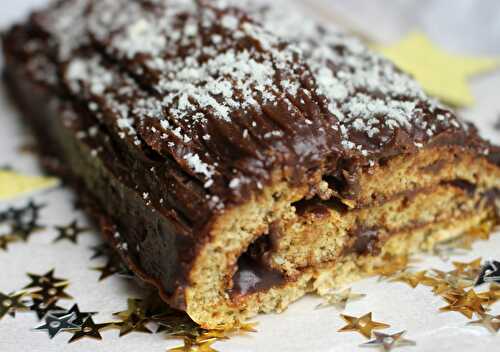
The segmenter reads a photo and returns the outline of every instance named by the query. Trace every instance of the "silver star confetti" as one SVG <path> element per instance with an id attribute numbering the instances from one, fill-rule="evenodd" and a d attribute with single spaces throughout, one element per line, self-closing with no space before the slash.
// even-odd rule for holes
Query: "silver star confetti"
<path id="1" fill-rule="evenodd" d="M 360 347 L 378 347 L 381 351 L 388 352 L 397 347 L 410 346 L 415 346 L 417 342 L 403 338 L 406 331 L 403 331 L 390 335 L 378 332 L 374 332 L 375 339 L 372 340 L 360 345 Z"/>
<path id="2" fill-rule="evenodd" d="M 58 317 L 54 315 L 49 314 L 45 319 L 45 324 L 38 326 L 33 330 L 40 331 L 47 331 L 48 334 L 51 340 L 53 338 L 62 331 L 73 331 L 79 328 L 78 325 L 74 324 L 75 315 L 72 313 L 62 316 Z"/>

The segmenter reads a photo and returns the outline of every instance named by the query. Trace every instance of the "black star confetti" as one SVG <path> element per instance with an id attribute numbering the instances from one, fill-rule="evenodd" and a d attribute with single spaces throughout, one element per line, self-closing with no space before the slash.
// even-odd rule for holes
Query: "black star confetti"
<path id="1" fill-rule="evenodd" d="M 184 337 L 195 338 L 200 336 L 208 330 L 203 329 L 190 318 L 186 315 L 177 314 L 179 315 L 165 315 L 162 317 L 156 317 L 155 321 L 159 326 L 157 333 L 162 333 L 168 337 Z"/>
<path id="2" fill-rule="evenodd" d="M 74 319 L 72 322 L 77 325 L 79 326 L 83 324 L 85 320 L 93 315 L 97 314 L 97 312 L 81 312 L 79 308 L 78 304 L 74 304 L 69 310 L 55 314 L 52 314 L 56 316 L 61 316 L 69 314 L 73 314 L 74 315 Z"/>
<path id="3" fill-rule="evenodd" d="M 54 277 L 54 269 L 53 269 L 43 275 L 39 275 L 30 273 L 26 274 L 31 278 L 31 283 L 24 287 L 24 289 L 35 288 L 42 288 L 46 286 L 50 286 L 54 287 L 63 286 L 68 284 L 68 280 L 58 278 Z"/>
<path id="4" fill-rule="evenodd" d="M 416 344 L 415 342 L 404 338 L 403 337 L 406 331 L 401 331 L 401 332 L 390 335 L 378 332 L 374 332 L 375 339 L 360 345 L 360 347 L 376 347 L 385 352 L 388 352 L 397 347 L 408 346 L 415 346 Z"/>
<path id="5" fill-rule="evenodd" d="M 44 207 L 44 205 L 38 204 L 31 200 L 25 207 L 19 208 L 8 208 L 7 210 L 0 213 L 0 225 L 3 229 L 0 229 L 0 236 L 5 238 L 0 243 L 4 243 L 0 247 L 6 249 L 8 242 L 14 242 L 17 240 L 27 241 L 32 234 L 43 228 L 38 222 L 40 210 Z"/>
<path id="6" fill-rule="evenodd" d="M 79 329 L 73 332 L 73 335 L 69 341 L 69 343 L 75 342 L 83 338 L 90 338 L 98 340 L 102 340 L 102 337 L 100 333 L 100 330 L 110 326 L 112 323 L 95 324 L 92 317 L 88 316 L 79 328 Z"/>
<path id="7" fill-rule="evenodd" d="M 50 314 L 45 318 L 45 324 L 38 326 L 33 330 L 42 331 L 47 331 L 48 334 L 51 340 L 53 338 L 62 331 L 69 331 L 74 330 L 80 328 L 76 324 L 72 323 L 74 318 L 74 314 L 70 314 L 58 317 Z"/>
<path id="8" fill-rule="evenodd" d="M 99 272 L 100 272 L 100 276 L 98 280 L 101 281 L 105 280 L 109 277 L 119 273 L 123 271 L 122 265 L 115 260 L 113 259 L 109 259 L 105 265 L 94 268 L 92 269 Z"/>
<path id="9" fill-rule="evenodd" d="M 70 299 L 74 298 L 67 293 L 65 291 L 69 284 L 66 284 L 58 286 L 50 285 L 51 284 L 42 286 L 40 291 L 36 291 L 33 295 L 37 297 L 42 299 L 45 303 L 49 304 L 54 301 L 61 299 Z"/>
<path id="10" fill-rule="evenodd" d="M 22 310 L 30 310 L 22 301 L 23 297 L 27 294 L 25 292 L 12 293 L 14 294 L 7 295 L 0 293 L 0 320 L 7 314 L 8 314 L 15 318 L 15 312 Z"/>
<path id="11" fill-rule="evenodd" d="M 493 282 L 500 283 L 500 262 L 492 260 L 493 261 L 486 261 L 485 265 L 482 267 L 479 275 L 476 281 L 475 286 L 477 286 L 481 285 L 485 283 L 489 283 Z"/>
<path id="12" fill-rule="evenodd" d="M 32 305 L 30 305 L 29 309 L 35 312 L 39 320 L 42 320 L 49 313 L 57 316 L 60 313 L 65 313 L 66 311 L 64 308 L 57 306 L 57 300 L 53 300 L 53 301 L 47 304 L 47 303 L 40 299 L 34 298 L 33 301 Z"/>
<path id="13" fill-rule="evenodd" d="M 56 229 L 58 232 L 58 236 L 54 241 L 54 242 L 58 242 L 64 240 L 68 240 L 73 243 L 77 244 L 79 235 L 88 231 L 90 230 L 88 228 L 80 227 L 78 224 L 77 220 L 72 221 L 69 225 L 63 226 L 57 226 Z"/>
<path id="14" fill-rule="evenodd" d="M 14 225 L 13 227 L 14 233 L 21 237 L 24 241 L 28 240 L 31 234 L 38 230 L 42 228 L 42 226 L 38 224 L 38 222 L 40 211 L 46 205 L 42 204 L 37 204 L 33 201 L 31 201 L 23 208 L 19 209 L 15 211 L 14 220 Z"/>

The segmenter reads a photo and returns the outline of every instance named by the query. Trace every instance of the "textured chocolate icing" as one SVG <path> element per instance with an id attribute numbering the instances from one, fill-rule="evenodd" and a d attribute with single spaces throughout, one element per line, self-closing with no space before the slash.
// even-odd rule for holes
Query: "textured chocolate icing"
<path id="1" fill-rule="evenodd" d="M 130 184 L 136 186 L 155 207 L 173 208 L 182 217 L 203 223 L 213 212 L 241 201 L 270 181 L 272 171 L 283 170 L 287 178 L 298 183 L 305 182 L 310 172 L 323 169 L 346 184 L 345 195 L 356 195 L 356 169 L 402 153 L 411 153 L 424 146 L 457 144 L 487 150 L 475 131 L 456 118 L 453 113 L 425 95 L 415 82 L 399 71 L 389 62 L 368 50 L 354 38 L 318 26 L 299 37 L 290 38 L 293 45 L 267 32 L 239 9 L 219 8 L 215 5 L 197 5 L 188 1 L 158 2 L 68 0 L 58 2 L 55 7 L 33 14 L 29 26 L 49 41 L 39 43 L 55 65 L 55 77 L 50 77 L 70 99 L 79 103 L 97 117 L 98 131 L 135 152 L 134 156 L 145 161 L 151 179 L 156 179 L 154 188 L 140 182 L 143 177 L 131 177 Z M 157 187 L 170 177 L 182 178 L 165 189 Z M 88 139 L 93 137 L 89 131 L 83 131 Z"/>

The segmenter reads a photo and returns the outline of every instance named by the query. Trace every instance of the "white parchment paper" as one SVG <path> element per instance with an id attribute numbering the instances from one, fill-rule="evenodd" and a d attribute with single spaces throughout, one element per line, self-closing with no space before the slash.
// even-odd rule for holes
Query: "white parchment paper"
<path id="1" fill-rule="evenodd" d="M 139 296 L 140 288 L 116 276 L 102 282 L 97 281 L 99 273 L 88 268 L 105 263 L 88 260 L 92 253 L 89 247 L 100 242 L 97 234 L 82 235 L 77 246 L 67 242 L 51 244 L 57 233 L 51 226 L 67 224 L 77 217 L 83 225 L 86 220 L 84 215 L 73 210 L 74 195 L 63 188 L 34 195 L 35 200 L 49 204 L 43 209 L 41 220 L 48 229 L 32 237 L 28 244 L 21 243 L 12 245 L 7 253 L 0 250 L 0 293 L 18 290 L 29 282 L 25 272 L 44 273 L 52 268 L 56 268 L 56 276 L 71 279 L 71 284 L 68 291 L 84 311 L 98 311 L 96 322 L 109 321 L 112 313 L 126 309 L 126 297 Z M 498 1 L 457 0 L 453 1 L 353 0 L 326 0 L 316 4 L 324 16 L 330 13 L 381 41 L 390 42 L 399 38 L 410 29 L 421 28 L 442 45 L 458 52 L 496 55 L 500 57 L 500 5 Z M 381 283 L 373 278 L 353 284 L 353 291 L 368 294 L 364 299 L 348 304 L 345 314 L 358 316 L 372 311 L 376 320 L 393 326 L 384 332 L 408 331 L 407 338 L 417 341 L 417 347 L 404 347 L 409 351 L 500 351 L 500 335 L 494 336 L 481 327 L 466 326 L 467 319 L 457 313 L 439 313 L 438 309 L 446 304 L 426 287 L 411 288 L 401 283 Z M 337 333 L 344 324 L 335 308 L 318 310 L 314 309 L 321 300 L 310 295 L 294 304 L 284 314 L 258 316 L 258 333 L 214 344 L 216 350 L 241 352 L 248 351 L 359 351 L 359 344 L 367 340 L 355 333 Z M 33 314 L 21 313 L 15 318 L 5 317 L 0 323 L 0 352 L 64 351 L 89 352 L 163 351 L 179 343 L 165 340 L 159 335 L 147 335 L 135 333 L 119 339 L 116 331 L 103 332 L 104 341 L 85 340 L 71 345 L 66 344 L 70 335 L 63 333 L 51 341 L 44 333 L 30 331 L 39 323 Z M 0 90 L 0 165 L 9 164 L 16 170 L 35 175 L 41 173 L 33 156 L 19 154 L 18 148 L 30 139 L 18 122 L 18 115 L 9 103 L 2 86 Z M 494 121 L 500 116 L 500 71 L 474 79 L 472 86 L 479 103 L 474 108 L 461 112 L 464 117 L 475 122 L 485 137 L 500 143 L 500 132 L 493 130 Z M 43 4 L 44 0 L 1 1 L 0 10 L 0 26 L 4 27 L 33 6 Z M 466 261 L 479 257 L 500 259 L 500 234 L 485 242 L 476 243 L 472 252 L 452 259 Z M 435 268 L 450 270 L 452 265 L 434 257 L 423 256 L 419 268 Z M 496 305 L 492 313 L 500 315 L 500 306 Z M 28 198 L 20 198 L 16 203 L 23 204 Z M 73 303 L 61 301 L 61 305 L 68 307 Z M 8 205 L 0 203 L 0 209 Z"/>

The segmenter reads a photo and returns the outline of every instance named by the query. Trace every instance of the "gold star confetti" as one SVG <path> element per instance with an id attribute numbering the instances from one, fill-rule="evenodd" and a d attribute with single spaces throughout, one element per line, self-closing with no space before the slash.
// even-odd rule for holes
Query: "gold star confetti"
<path id="1" fill-rule="evenodd" d="M 390 327 L 390 325 L 384 323 L 376 322 L 372 320 L 372 314 L 371 312 L 359 317 L 359 318 L 341 314 L 341 316 L 348 324 L 337 331 L 342 332 L 354 331 L 361 334 L 367 338 L 371 338 L 372 332 L 374 330 L 384 329 Z"/>
<path id="2" fill-rule="evenodd" d="M 433 269 L 431 276 L 429 276 L 427 281 L 425 285 L 433 287 L 433 292 L 437 295 L 441 295 L 445 296 L 449 294 L 460 293 L 464 293 L 464 289 L 473 286 L 473 281 L 464 279 L 456 276 L 453 271 L 451 272 L 445 272 L 437 269 Z"/>
<path id="3" fill-rule="evenodd" d="M 52 188 L 58 185 L 59 181 L 55 178 L 23 175 L 19 173 L 9 170 L 0 170 L 0 200 L 4 201 L 18 197 L 26 194 L 31 193 L 45 189 Z"/>
<path id="4" fill-rule="evenodd" d="M 489 290 L 484 292 L 478 293 L 478 295 L 481 299 L 484 305 L 490 306 L 494 304 L 500 300 L 500 285 L 498 284 L 493 284 L 495 283 L 491 284 Z"/>
<path id="5" fill-rule="evenodd" d="M 31 201 L 25 207 L 19 208 L 14 208 L 12 207 L 0 213 L 0 249 L 7 250 L 8 245 L 11 243 L 22 241 L 26 242 L 33 233 L 44 228 L 38 224 L 38 222 L 40 209 L 44 207 L 44 206 Z"/>
<path id="6" fill-rule="evenodd" d="M 69 224 L 65 226 L 57 226 L 56 229 L 58 231 L 58 235 L 54 241 L 54 242 L 58 242 L 64 240 L 68 240 L 72 243 L 77 244 L 79 235 L 88 231 L 90 229 L 82 227 L 79 227 L 76 219 Z"/>
<path id="7" fill-rule="evenodd" d="M 168 315 L 168 314 L 161 317 L 156 317 L 154 320 L 159 326 L 157 333 L 163 333 L 167 337 L 186 337 L 195 338 L 200 336 L 207 332 L 207 330 L 203 329 L 190 318 L 185 314 L 176 314 Z"/>
<path id="8" fill-rule="evenodd" d="M 373 274 L 378 275 L 382 278 L 386 278 L 391 277 L 409 268 L 410 260 L 409 256 L 401 256 L 393 257 L 386 255 L 383 258 L 384 264 L 377 266 L 373 270 Z"/>
<path id="9" fill-rule="evenodd" d="M 469 322 L 468 325 L 480 325 L 486 328 L 495 335 L 500 329 L 500 315 L 495 316 L 484 313 L 478 313 L 480 319 L 475 321 Z"/>
<path id="10" fill-rule="evenodd" d="M 15 313 L 18 311 L 25 311 L 30 309 L 21 301 L 26 294 L 25 290 L 20 292 L 7 295 L 0 293 L 0 320 L 7 314 L 12 315 L 10 316 L 15 317 Z"/>
<path id="11" fill-rule="evenodd" d="M 480 297 L 472 289 L 457 297 L 445 297 L 449 304 L 449 305 L 439 309 L 444 312 L 450 311 L 454 311 L 458 312 L 471 319 L 474 313 L 480 314 L 485 313 L 485 309 L 482 305 L 482 301 Z"/>
<path id="12" fill-rule="evenodd" d="M 100 333 L 100 330 L 104 329 L 110 326 L 112 323 L 95 324 L 93 320 L 92 316 L 88 316 L 82 324 L 78 329 L 74 331 L 73 335 L 67 343 L 72 343 L 84 338 L 90 338 L 98 340 L 102 340 L 102 337 Z"/>
<path id="13" fill-rule="evenodd" d="M 467 81 L 474 76 L 495 69 L 499 67 L 500 60 L 488 58 L 472 57 L 463 57 L 449 53 L 433 44 L 424 33 L 413 32 L 396 44 L 392 46 L 380 49 L 381 53 L 391 60 L 404 71 L 411 73 L 429 95 L 436 97 L 449 104 L 460 107 L 468 107 L 474 104 L 474 99 Z"/>
<path id="14" fill-rule="evenodd" d="M 146 326 L 150 321 L 146 316 L 141 304 L 142 301 L 137 299 L 128 299 L 127 304 L 128 305 L 127 310 L 113 314 L 121 319 L 121 321 L 114 324 L 120 328 L 120 337 L 124 336 L 132 332 L 153 333 Z"/>
<path id="15" fill-rule="evenodd" d="M 168 352 L 216 352 L 218 351 L 213 348 L 210 346 L 218 340 L 216 339 L 212 339 L 199 343 L 188 338 L 184 338 L 183 340 L 184 342 L 183 346 L 179 346 L 174 348 L 169 349 Z"/>
<path id="16" fill-rule="evenodd" d="M 323 295 L 322 294 L 322 298 L 326 301 L 315 307 L 318 309 L 324 308 L 332 306 L 339 310 L 345 310 L 347 303 L 351 301 L 358 300 L 365 297 L 367 295 L 363 294 L 353 293 L 351 288 L 349 288 L 339 292 L 330 292 Z"/>
<path id="17" fill-rule="evenodd" d="M 410 346 L 415 346 L 416 344 L 414 341 L 406 339 L 403 337 L 407 331 L 401 331 L 401 332 L 390 335 L 378 332 L 374 332 L 375 339 L 360 345 L 360 347 L 378 347 L 381 351 L 388 352 L 397 347 Z"/>
<path id="18" fill-rule="evenodd" d="M 475 281 L 481 271 L 481 266 L 482 258 L 478 258 L 470 262 L 453 262 L 453 266 L 456 268 L 451 273 L 466 280 Z"/>
<path id="19" fill-rule="evenodd" d="M 394 277 L 391 281 L 392 282 L 402 282 L 407 284 L 413 288 L 416 288 L 419 284 L 423 284 L 428 283 L 429 279 L 426 275 L 427 271 L 422 271 L 415 273 L 414 273 L 406 271 Z"/>

